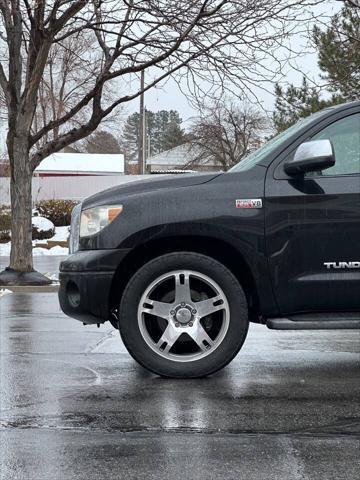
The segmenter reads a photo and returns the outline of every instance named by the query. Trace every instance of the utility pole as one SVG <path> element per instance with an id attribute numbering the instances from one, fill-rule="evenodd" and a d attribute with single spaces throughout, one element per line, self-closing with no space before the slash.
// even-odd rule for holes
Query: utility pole
<path id="1" fill-rule="evenodd" d="M 146 107 L 144 107 L 143 120 L 143 166 L 142 170 L 143 174 L 146 174 L 146 160 L 148 156 L 147 153 L 147 124 Z"/>
<path id="2" fill-rule="evenodd" d="M 144 69 L 141 72 L 141 85 L 140 87 L 142 92 L 140 96 L 140 113 L 139 136 L 138 160 L 139 169 L 139 173 L 143 174 L 146 173 L 146 151 L 145 153 L 146 145 L 146 127 L 145 122 L 146 120 L 145 115 L 144 98 L 144 94 L 143 92 L 145 84 L 144 81 Z"/>

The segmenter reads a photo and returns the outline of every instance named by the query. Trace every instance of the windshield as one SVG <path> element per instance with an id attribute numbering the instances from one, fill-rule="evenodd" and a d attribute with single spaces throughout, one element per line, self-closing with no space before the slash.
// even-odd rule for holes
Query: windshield
<path id="1" fill-rule="evenodd" d="M 228 172 L 238 172 L 247 170 L 259 163 L 269 154 L 277 148 L 282 142 L 286 140 L 299 130 L 320 116 L 324 115 L 325 111 L 326 110 L 322 110 L 311 115 L 310 116 L 298 121 L 298 122 L 284 131 L 274 137 L 267 142 L 261 147 L 245 157 L 238 163 L 230 169 L 229 168 Z"/>

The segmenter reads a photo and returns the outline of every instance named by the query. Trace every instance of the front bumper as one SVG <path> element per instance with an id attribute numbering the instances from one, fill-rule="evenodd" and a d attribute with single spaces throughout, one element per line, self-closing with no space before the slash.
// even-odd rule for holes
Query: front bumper
<path id="1" fill-rule="evenodd" d="M 121 262 L 130 250 L 128 249 L 118 249 L 116 250 L 90 250 L 78 251 L 60 264 L 60 278 L 59 300 L 61 308 L 65 314 L 82 322 L 88 324 L 103 323 L 110 318 L 110 308 L 109 303 L 111 287 L 114 275 Z"/>

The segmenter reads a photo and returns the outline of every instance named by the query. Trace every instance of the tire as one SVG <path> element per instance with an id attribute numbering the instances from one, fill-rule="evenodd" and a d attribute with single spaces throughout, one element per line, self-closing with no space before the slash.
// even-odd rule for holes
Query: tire
<path id="1" fill-rule="evenodd" d="M 214 259 L 201 254 L 189 252 L 176 252 L 157 257 L 140 268 L 130 280 L 123 294 L 120 306 L 119 325 L 120 334 L 128 351 L 137 362 L 150 371 L 162 376 L 174 378 L 195 378 L 209 375 L 226 366 L 237 355 L 245 340 L 249 326 L 247 301 L 243 290 L 234 275 L 222 264 Z"/>

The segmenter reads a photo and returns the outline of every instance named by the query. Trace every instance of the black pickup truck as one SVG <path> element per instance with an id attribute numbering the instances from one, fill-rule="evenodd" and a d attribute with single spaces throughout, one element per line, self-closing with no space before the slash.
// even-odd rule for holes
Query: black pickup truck
<path id="1" fill-rule="evenodd" d="M 171 377 L 197 377 L 211 374 L 228 364 L 240 350 L 247 334 L 249 322 L 261 323 L 273 329 L 360 329 L 360 102 L 356 101 L 321 111 L 299 122 L 244 159 L 228 172 L 173 176 L 127 184 L 104 191 L 84 200 L 73 212 L 70 239 L 72 255 L 61 264 L 59 299 L 66 314 L 87 324 L 109 321 L 119 330 L 127 350 L 141 365 L 158 374 Z"/>

